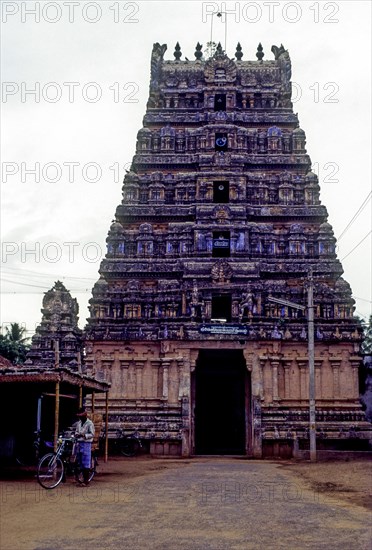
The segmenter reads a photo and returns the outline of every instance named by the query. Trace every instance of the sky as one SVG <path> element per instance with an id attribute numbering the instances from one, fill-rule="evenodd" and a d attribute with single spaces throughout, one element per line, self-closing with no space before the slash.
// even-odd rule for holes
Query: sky
<path id="1" fill-rule="evenodd" d="M 291 55 L 294 109 L 307 136 L 307 149 L 319 178 L 322 204 L 326 206 L 338 242 L 337 253 L 356 301 L 356 314 L 367 320 L 371 312 L 371 49 L 371 3 L 366 1 L 310 2 L 273 2 L 125 1 L 80 2 L 76 0 L 59 2 L 1 1 L 2 128 L 1 133 L 1 328 L 14 321 L 23 324 L 31 335 L 40 321 L 43 294 L 61 279 L 80 305 L 80 326 L 84 326 L 89 313 L 87 306 L 105 249 L 105 239 L 116 208 L 120 202 L 123 177 L 135 152 L 136 134 L 141 127 L 149 91 L 150 60 L 153 43 L 168 44 L 165 59 L 173 59 L 174 45 L 179 41 L 184 58 L 194 59 L 195 46 L 198 41 L 206 47 L 208 40 L 220 41 L 230 57 L 234 56 L 237 41 L 241 43 L 245 60 L 254 60 L 258 43 L 262 42 L 265 59 L 273 59 L 270 46 L 283 44 Z M 218 11 L 226 13 L 221 19 L 215 15 Z"/>

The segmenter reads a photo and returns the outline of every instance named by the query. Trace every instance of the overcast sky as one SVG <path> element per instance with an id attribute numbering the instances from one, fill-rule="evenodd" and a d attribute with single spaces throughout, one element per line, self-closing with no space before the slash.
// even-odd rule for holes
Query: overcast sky
<path id="1" fill-rule="evenodd" d="M 315 2 L 225 2 L 174 1 L 120 2 L 75 2 L 2 2 L 2 170 L 1 211 L 2 264 L 1 323 L 21 322 L 32 332 L 41 319 L 40 311 L 43 294 L 58 279 L 62 280 L 80 304 L 80 323 L 83 328 L 88 314 L 87 305 L 105 248 L 105 239 L 116 208 L 120 202 L 124 167 L 130 163 L 135 150 L 136 134 L 141 127 L 149 89 L 150 59 L 153 42 L 167 43 L 166 59 L 173 59 L 174 46 L 178 40 L 184 56 L 193 59 L 197 41 L 205 46 L 211 35 L 211 11 L 227 11 L 227 54 L 233 58 L 237 41 L 241 43 L 245 60 L 254 60 L 258 42 L 262 43 L 266 59 L 273 59 L 270 46 L 283 44 L 291 55 L 295 111 L 307 136 L 307 150 L 319 175 L 322 202 L 327 208 L 336 237 L 340 236 L 363 204 L 364 208 L 340 239 L 338 254 L 357 303 L 357 314 L 366 318 L 371 314 L 371 158 L 370 68 L 371 64 L 371 4 L 367 1 Z M 225 43 L 225 24 L 214 15 L 213 40 Z M 37 175 L 30 173 L 36 164 Z"/>

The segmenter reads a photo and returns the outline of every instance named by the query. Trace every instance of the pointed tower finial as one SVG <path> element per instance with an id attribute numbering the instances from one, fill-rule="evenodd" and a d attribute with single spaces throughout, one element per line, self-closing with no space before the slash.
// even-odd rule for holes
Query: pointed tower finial
<path id="1" fill-rule="evenodd" d="M 237 61 L 240 61 L 242 59 L 243 55 L 242 48 L 240 43 L 239 41 L 236 47 L 235 58 L 236 56 Z"/>
<path id="2" fill-rule="evenodd" d="M 182 55 L 181 48 L 179 44 L 179 42 L 177 42 L 175 48 L 174 54 L 173 54 L 176 60 L 179 61 Z"/>
<path id="3" fill-rule="evenodd" d="M 262 61 L 263 58 L 265 54 L 263 52 L 263 48 L 261 42 L 260 42 L 257 48 L 257 51 L 256 56 L 258 59 L 258 61 Z"/>
<path id="4" fill-rule="evenodd" d="M 202 49 L 203 45 L 202 45 L 198 42 L 196 46 L 196 50 L 194 54 L 196 59 L 199 60 L 203 57 L 203 54 Z"/>

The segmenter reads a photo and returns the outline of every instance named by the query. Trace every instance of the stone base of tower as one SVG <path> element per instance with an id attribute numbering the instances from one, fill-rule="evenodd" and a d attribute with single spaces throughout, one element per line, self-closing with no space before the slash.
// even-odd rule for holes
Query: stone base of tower
<path id="1" fill-rule="evenodd" d="M 139 431 L 146 452 L 156 456 L 239 455 L 255 458 L 275 456 L 288 457 L 305 457 L 309 446 L 308 371 L 306 343 L 269 341 L 251 342 L 205 340 L 201 341 L 174 341 L 117 343 L 106 341 L 88 343 L 87 372 L 111 383 L 109 403 L 109 436 L 114 437 L 118 427 Z M 354 354 L 352 343 L 322 344 L 317 345 L 315 355 L 317 446 L 319 450 L 368 450 L 372 434 L 372 425 L 366 421 L 359 402 L 358 371 L 360 358 Z M 98 395 L 95 400 L 95 408 L 104 413 L 104 403 Z"/>

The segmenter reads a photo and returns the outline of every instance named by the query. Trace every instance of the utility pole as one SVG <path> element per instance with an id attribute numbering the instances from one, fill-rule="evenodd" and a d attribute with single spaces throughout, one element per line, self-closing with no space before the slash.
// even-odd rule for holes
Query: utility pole
<path id="1" fill-rule="evenodd" d="M 310 457 L 310 461 L 316 461 L 316 423 L 315 400 L 315 379 L 314 356 L 314 305 L 313 298 L 314 288 L 313 273 L 311 268 L 310 268 L 308 280 L 307 298 L 308 298 L 307 308 L 308 316 L 308 353 L 309 375 L 309 419 Z"/>
<path id="2" fill-rule="evenodd" d="M 307 293 L 307 308 L 303 306 L 290 301 L 271 297 L 268 297 L 268 301 L 294 308 L 303 311 L 307 309 L 308 330 L 308 356 L 309 378 L 309 429 L 310 451 L 310 461 L 316 461 L 316 417 L 315 394 L 315 376 L 314 353 L 314 302 L 313 298 L 314 292 L 314 284 L 312 268 L 310 268 L 308 276 Z"/>

